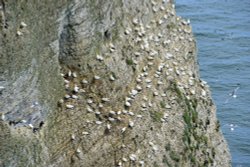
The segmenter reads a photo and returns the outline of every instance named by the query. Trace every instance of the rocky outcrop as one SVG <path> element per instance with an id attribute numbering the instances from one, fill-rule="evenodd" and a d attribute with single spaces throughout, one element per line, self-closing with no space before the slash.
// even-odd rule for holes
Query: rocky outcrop
<path id="1" fill-rule="evenodd" d="M 226 143 L 220 131 L 219 123 L 216 118 L 216 110 L 211 98 L 208 86 L 205 82 L 200 80 L 196 59 L 196 46 L 189 21 L 175 15 L 174 5 L 168 1 L 132 0 L 112 1 L 92 0 L 74 1 L 70 2 L 63 0 L 54 1 L 48 0 L 41 2 L 1 0 L 1 9 L 0 82 L 1 129 L 0 142 L 0 166 L 66 166 L 81 166 L 85 167 L 96 166 L 155 166 L 231 166 L 230 157 Z"/>

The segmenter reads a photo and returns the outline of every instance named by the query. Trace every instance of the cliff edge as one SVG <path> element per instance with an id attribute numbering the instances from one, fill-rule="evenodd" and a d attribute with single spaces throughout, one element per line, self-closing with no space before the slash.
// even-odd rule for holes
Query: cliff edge
<path id="1" fill-rule="evenodd" d="M 227 145 L 220 129 L 219 123 L 216 118 L 216 109 L 211 99 L 208 85 L 200 79 L 196 58 L 196 45 L 189 21 L 176 16 L 174 5 L 170 1 L 144 0 L 112 0 L 108 1 L 98 0 L 59 0 L 27 1 L 0 0 L 0 116 L 0 166 L 9 167 L 43 167 L 47 166 L 52 167 L 105 167 L 118 166 L 122 167 L 143 166 L 147 167 L 196 166 L 213 166 L 220 167 L 231 166 L 231 160 Z"/>

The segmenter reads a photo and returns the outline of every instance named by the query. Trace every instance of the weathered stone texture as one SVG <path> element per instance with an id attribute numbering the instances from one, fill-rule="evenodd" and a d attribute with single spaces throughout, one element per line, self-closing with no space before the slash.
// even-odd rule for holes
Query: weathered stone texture
<path id="1" fill-rule="evenodd" d="M 37 1 L 33 0 L 7 1 L 2 0 L 0 5 L 6 7 L 1 9 L 0 58 L 0 111 L 1 115 L 0 126 L 0 166 L 14 167 L 23 166 L 45 167 L 78 166 L 86 167 L 133 166 L 212 166 L 221 167 L 230 166 L 230 155 L 216 118 L 216 110 L 211 98 L 208 85 L 200 79 L 196 59 L 196 45 L 189 22 L 175 15 L 174 5 L 167 1 L 133 0 L 80 0 L 69 1 L 63 0 L 54 1 L 50 0 Z"/>

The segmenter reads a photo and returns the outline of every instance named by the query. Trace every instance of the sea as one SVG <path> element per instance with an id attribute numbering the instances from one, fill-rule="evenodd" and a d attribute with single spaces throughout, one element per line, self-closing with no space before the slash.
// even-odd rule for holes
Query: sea
<path id="1" fill-rule="evenodd" d="M 198 60 L 200 71 L 200 75 L 202 79 L 208 82 L 212 95 L 213 100 L 217 108 L 217 117 L 220 122 L 222 132 L 228 143 L 232 159 L 232 167 L 250 167 L 250 0 L 175 0 L 177 14 L 183 18 L 190 19 L 193 31 L 197 42 L 198 50 Z"/>

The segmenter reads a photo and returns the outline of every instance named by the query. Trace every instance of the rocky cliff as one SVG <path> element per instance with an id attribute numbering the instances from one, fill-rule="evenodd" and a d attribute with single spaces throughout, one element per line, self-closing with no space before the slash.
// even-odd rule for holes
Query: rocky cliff
<path id="1" fill-rule="evenodd" d="M 204 81 L 200 80 L 196 59 L 196 45 L 189 21 L 176 16 L 174 5 L 170 1 L 146 0 L 111 0 L 107 1 L 99 0 L 59 0 L 55 1 L 49 0 L 38 1 L 32 0 L 0 0 L 0 112 L 1 116 L 0 125 L 0 166 L 9 167 L 67 167 L 71 166 L 80 167 L 104 167 L 119 166 L 125 167 L 140 166 L 151 167 L 176 166 L 212 166 L 221 167 L 230 166 L 230 155 L 216 118 L 216 110 L 211 98 L 208 86 Z"/>

